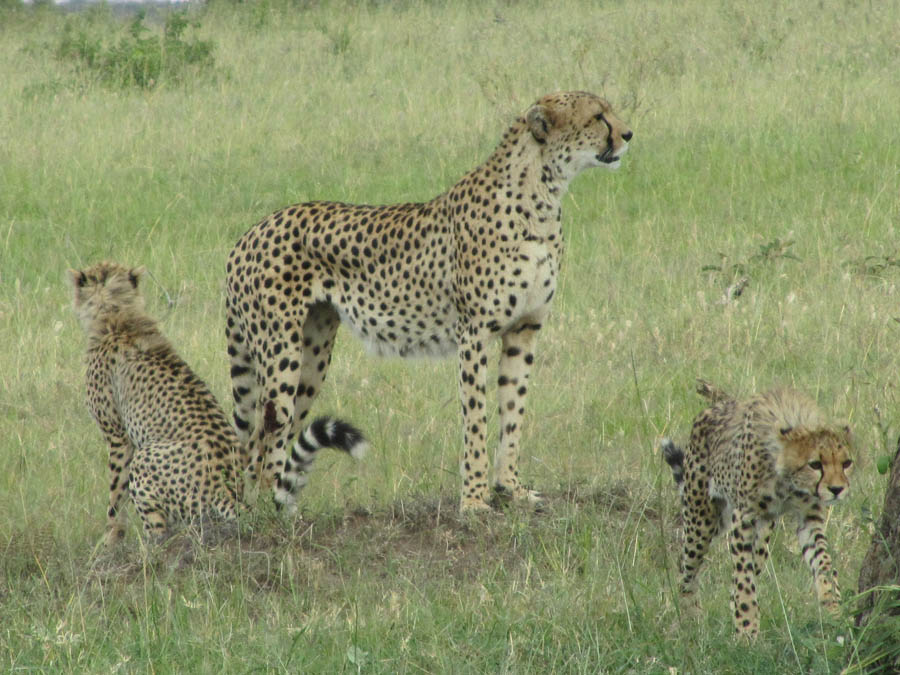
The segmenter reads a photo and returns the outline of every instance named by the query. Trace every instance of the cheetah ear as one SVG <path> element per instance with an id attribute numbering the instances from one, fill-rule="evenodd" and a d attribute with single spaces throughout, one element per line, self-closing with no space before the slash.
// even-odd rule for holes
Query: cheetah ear
<path id="1" fill-rule="evenodd" d="M 801 426 L 789 427 L 780 428 L 780 435 L 782 440 L 788 442 L 800 442 L 814 435 L 814 432 L 808 428 Z"/>
<path id="2" fill-rule="evenodd" d="M 80 307 L 83 301 L 83 292 L 82 290 L 87 281 L 87 278 L 84 272 L 70 268 L 67 271 L 68 280 L 72 290 L 72 296 L 73 307 L 76 308 Z"/>
<path id="3" fill-rule="evenodd" d="M 67 275 L 70 283 L 73 288 L 77 289 L 84 286 L 86 282 L 86 275 L 81 271 L 69 268 L 67 271 Z"/>
<path id="4" fill-rule="evenodd" d="M 140 267 L 132 268 L 129 272 L 129 280 L 134 288 L 137 288 L 139 280 L 143 277 L 146 272 L 146 266 L 138 266 Z"/>
<path id="5" fill-rule="evenodd" d="M 554 120 L 550 109 L 543 105 L 537 104 L 529 109 L 526 114 L 526 123 L 532 135 L 539 144 L 545 143 L 550 131 L 554 125 Z"/>
<path id="6" fill-rule="evenodd" d="M 780 429 L 780 435 L 783 440 L 789 442 L 797 442 L 799 441 L 808 435 L 808 431 L 802 427 L 793 427 L 789 426 Z"/>

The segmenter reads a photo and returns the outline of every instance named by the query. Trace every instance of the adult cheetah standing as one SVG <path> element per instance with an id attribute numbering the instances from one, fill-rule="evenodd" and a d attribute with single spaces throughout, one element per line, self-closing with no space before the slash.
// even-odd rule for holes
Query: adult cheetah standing
<path id="1" fill-rule="evenodd" d="M 294 495 L 289 488 L 294 467 L 285 454 L 289 438 L 297 434 L 325 378 L 337 329 L 342 321 L 377 354 L 407 356 L 457 354 L 464 433 L 462 511 L 489 509 L 485 400 L 488 344 L 495 337 L 502 341 L 498 381 L 500 440 L 494 466 L 496 491 L 513 498 L 536 500 L 538 495 L 520 485 L 517 467 L 518 449 L 536 335 L 548 313 L 555 290 L 563 248 L 561 205 L 570 181 L 585 169 L 601 166 L 616 168 L 633 134 L 603 99 L 584 91 L 546 95 L 512 124 L 489 159 L 431 202 L 374 206 L 315 201 L 286 207 L 265 218 L 241 237 L 227 260 L 226 329 L 235 403 L 234 418 L 240 438 L 249 444 L 252 474 L 264 486 L 275 485 L 276 502 L 293 509 Z"/>

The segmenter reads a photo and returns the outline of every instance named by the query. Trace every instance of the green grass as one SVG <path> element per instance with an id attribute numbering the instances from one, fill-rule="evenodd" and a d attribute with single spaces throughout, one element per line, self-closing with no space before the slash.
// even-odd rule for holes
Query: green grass
<path id="1" fill-rule="evenodd" d="M 786 2 L 775 7 L 747 1 L 560 3 L 508 2 L 269 2 L 192 7 L 193 38 L 212 42 L 212 70 L 146 87 L 115 86 L 54 56 L 69 21 L 114 45 L 130 24 L 102 9 L 74 17 L 45 6 L 27 10 L 0 2 L 0 553 L 0 668 L 71 672 L 621 672 L 626 673 L 833 672 L 861 661 L 857 635 L 821 616 L 789 522 L 775 534 L 770 570 L 761 583 L 762 635 L 751 649 L 730 639 L 728 550 L 718 541 L 702 578 L 703 620 L 681 623 L 676 607 L 678 500 L 655 445 L 662 434 L 683 438 L 702 402 L 690 390 L 698 375 L 743 393 L 787 383 L 809 392 L 837 419 L 851 423 L 859 446 L 851 499 L 830 515 L 828 531 L 849 605 L 885 485 L 874 464 L 896 431 L 900 203 L 899 10 L 896 3 Z M 321 459 L 301 500 L 303 519 L 285 523 L 265 509 L 248 517 L 240 540 L 205 549 L 179 537 L 159 551 L 142 549 L 135 518 L 121 553 L 92 555 L 104 527 L 106 449 L 83 403 L 82 335 L 71 311 L 64 269 L 108 258 L 149 267 L 148 305 L 178 349 L 230 409 L 222 320 L 224 259 L 236 239 L 264 214 L 291 202 L 316 198 L 376 203 L 430 199 L 487 156 L 512 118 L 544 92 L 579 88 L 605 94 L 636 133 L 619 173 L 589 172 L 573 184 L 563 210 L 568 249 L 555 308 L 540 339 L 523 440 L 523 477 L 550 496 L 547 511 L 461 520 L 456 514 L 461 444 L 453 362 L 376 361 L 342 331 L 317 411 L 345 415 L 368 432 L 374 450 L 360 465 L 331 454 Z M 737 269 L 750 281 L 739 299 L 719 303 Z M 160 36 L 165 14 L 151 14 L 145 23 Z"/>

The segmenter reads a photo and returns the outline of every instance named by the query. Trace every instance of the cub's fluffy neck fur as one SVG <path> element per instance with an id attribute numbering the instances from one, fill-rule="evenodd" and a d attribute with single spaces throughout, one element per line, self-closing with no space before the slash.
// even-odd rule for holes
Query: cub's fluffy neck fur
<path id="1" fill-rule="evenodd" d="M 171 348 L 170 343 L 162 334 L 156 321 L 148 315 L 133 308 L 115 309 L 97 316 L 86 325 L 86 330 L 89 350 L 95 348 L 106 339 L 111 338 L 126 342 L 143 351 L 150 351 Z"/>

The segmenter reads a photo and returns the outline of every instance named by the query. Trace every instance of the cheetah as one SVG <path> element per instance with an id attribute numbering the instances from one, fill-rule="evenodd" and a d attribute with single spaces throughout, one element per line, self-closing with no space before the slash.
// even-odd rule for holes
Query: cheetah
<path id="1" fill-rule="evenodd" d="M 247 454 L 229 420 L 206 385 L 179 356 L 154 321 L 146 312 L 139 284 L 146 268 L 130 268 L 114 262 L 102 262 L 83 270 L 69 270 L 74 310 L 87 336 L 86 381 L 88 406 L 109 447 L 110 492 L 105 543 L 109 546 L 124 538 L 123 497 L 130 494 L 148 537 L 159 540 L 165 537 L 172 523 L 210 514 L 232 522 L 240 509 Z M 322 447 L 337 447 L 358 456 L 365 449 L 365 441 L 356 429 L 339 420 L 321 418 L 308 427 L 297 441 L 292 455 L 301 472 L 297 480 L 304 479 L 317 450 Z"/>
<path id="2" fill-rule="evenodd" d="M 486 446 L 486 383 L 489 343 L 497 337 L 501 342 L 498 384 L 500 435 L 494 466 L 495 489 L 501 496 L 538 502 L 541 497 L 519 483 L 517 464 L 522 423 L 536 337 L 555 293 L 563 249 L 561 206 L 570 182 L 586 168 L 617 168 L 633 135 L 602 98 L 583 91 L 543 96 L 508 128 L 490 158 L 430 202 L 374 206 L 319 201 L 293 205 L 274 212 L 242 235 L 227 260 L 226 330 L 233 385 L 234 421 L 240 438 L 249 445 L 253 478 L 275 489 L 275 501 L 291 509 L 292 496 L 282 483 L 293 467 L 284 450 L 306 415 L 325 378 L 338 326 L 343 322 L 374 354 L 404 357 L 457 355 L 459 400 L 462 408 L 464 452 L 460 463 L 462 512 L 491 509 Z"/>
<path id="3" fill-rule="evenodd" d="M 733 618 L 737 635 L 753 640 L 759 632 L 759 612 L 756 589 L 757 578 L 767 561 L 769 536 L 777 518 L 789 511 L 799 516 L 798 538 L 804 559 L 813 572 L 818 599 L 831 614 L 838 611 L 840 593 L 824 533 L 823 507 L 845 499 L 849 491 L 852 446 L 849 428 L 829 425 L 814 400 L 793 389 L 778 389 L 740 401 L 706 382 L 698 381 L 698 391 L 712 403 L 696 417 L 686 454 L 667 438 L 660 443 L 681 494 L 684 536 L 680 593 L 687 610 L 695 610 L 696 577 L 713 537 L 730 525 L 731 549 L 734 571 L 732 595 Z"/>

